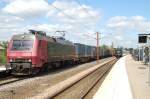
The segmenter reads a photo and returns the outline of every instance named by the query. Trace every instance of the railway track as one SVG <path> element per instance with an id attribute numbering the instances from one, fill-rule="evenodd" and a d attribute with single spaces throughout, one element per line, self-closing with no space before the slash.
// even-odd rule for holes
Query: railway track
<path id="1" fill-rule="evenodd" d="M 110 60 L 105 62 L 100 65 L 96 65 L 95 67 L 92 67 L 73 76 L 53 86 L 47 89 L 41 93 L 30 98 L 31 99 L 52 99 L 50 98 L 57 99 L 82 99 L 87 97 L 91 91 L 98 83 L 99 82 L 104 79 L 104 78 L 108 72 L 109 72 L 113 65 L 116 61 L 116 59 L 114 58 Z"/>
<path id="2" fill-rule="evenodd" d="M 5 85 L 19 81 L 24 79 L 26 78 L 16 78 L 12 76 L 7 76 L 9 77 L 3 78 L 0 80 L 0 87 L 4 85 Z"/>
<path id="3" fill-rule="evenodd" d="M 38 75 L 34 77 L 28 77 L 25 79 L 24 77 L 24 80 L 21 78 L 14 79 L 9 76 L 7 78 L 3 79 L 4 82 L 1 82 L 2 80 L 0 80 L 1 85 L 0 86 L 0 99 L 18 99 L 26 97 L 26 98 L 30 98 L 37 95 L 41 93 L 48 88 L 50 88 L 63 81 L 70 78 L 71 77 L 78 74 L 79 73 L 83 71 L 88 69 L 89 68 L 94 67 L 96 64 L 96 62 L 90 62 L 92 63 L 88 63 L 77 66 L 71 67 L 62 68 L 52 71 L 48 72 L 50 73 L 45 73 L 38 76 Z M 109 61 L 109 60 L 113 58 L 108 58 L 100 60 L 100 66 L 102 63 L 102 65 Z M 10 78 L 11 80 L 11 81 L 9 80 Z M 4 84 L 1 83 L 6 83 Z M 79 98 L 74 98 L 77 99 Z M 65 94 L 64 92 L 63 94 Z M 60 95 L 62 95 L 61 93 Z M 36 99 L 38 99 L 37 97 Z"/>
<path id="4" fill-rule="evenodd" d="M 97 87 L 96 85 L 98 85 L 98 83 L 104 80 L 104 79 L 107 75 L 111 69 L 114 64 L 115 64 L 117 60 L 116 60 L 112 61 L 112 62 L 105 65 L 104 66 L 108 65 L 108 66 L 107 70 L 100 74 L 100 75 L 97 79 L 91 86 L 88 90 L 88 91 L 81 97 L 85 99 L 89 98 L 88 95 L 90 95 L 93 89 Z M 93 96 L 95 94 L 91 95 Z M 92 97 L 91 97 L 91 98 L 92 98 Z"/>
<path id="5" fill-rule="evenodd" d="M 24 79 L 26 78 L 26 79 L 30 77 L 26 76 L 28 77 L 21 77 L 23 76 L 17 77 L 15 77 L 9 74 L 3 73 L 2 74 L 4 75 L 0 75 L 0 87 L 4 85 L 10 84 Z M 37 74 L 37 76 L 41 76 L 47 74 L 47 72 L 43 72 L 42 74 Z M 67 67 L 66 66 L 66 68 L 67 68 Z M 1 78 L 1 76 L 2 76 L 2 77 Z"/>
<path id="6" fill-rule="evenodd" d="M 4 87 L 5 89 L 5 86 L 11 86 L 9 85 L 13 84 L 16 85 L 14 84 L 22 80 L 26 79 L 26 77 L 21 78 L 17 78 L 13 76 L 8 76 L 6 77 L 1 79 L 0 82 L 0 88 Z M 11 90 L 0 90 L 0 99 L 14 99 L 13 96 L 15 94 L 13 89 Z M 8 94 L 9 94 L 9 95 L 8 96 Z M 3 96 L 2 97 L 2 95 L 3 95 Z M 6 98 L 6 96 L 7 96 L 7 97 Z"/>

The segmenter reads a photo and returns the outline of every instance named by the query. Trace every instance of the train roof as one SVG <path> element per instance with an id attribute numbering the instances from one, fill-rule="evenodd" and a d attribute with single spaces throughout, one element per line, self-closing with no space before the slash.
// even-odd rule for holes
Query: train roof
<path id="1" fill-rule="evenodd" d="M 139 36 L 145 36 L 150 35 L 150 33 L 148 34 L 139 34 Z"/>
<path id="2" fill-rule="evenodd" d="M 74 43 L 74 45 L 78 45 L 90 47 L 96 47 L 94 46 L 89 45 L 78 43 Z"/>
<path id="3" fill-rule="evenodd" d="M 66 38 L 60 37 L 54 37 L 52 38 L 56 41 L 55 42 L 67 45 L 74 45 L 71 41 L 67 40 L 64 39 Z"/>
<path id="4" fill-rule="evenodd" d="M 37 35 L 38 39 L 40 39 L 41 40 L 45 38 L 43 37 L 45 37 L 47 41 L 52 42 L 54 42 L 67 45 L 74 45 L 71 41 L 67 40 L 66 40 L 62 37 L 54 37 L 46 36 L 46 34 L 41 34 L 39 33 L 44 33 L 40 31 Z M 34 39 L 36 34 L 30 31 L 30 33 L 18 34 L 14 35 L 12 38 L 12 40 L 33 40 Z"/>
<path id="5" fill-rule="evenodd" d="M 27 40 L 31 40 L 35 38 L 35 36 L 31 34 L 17 34 L 13 36 L 12 39 L 15 40 L 24 40 L 22 39 Z"/>

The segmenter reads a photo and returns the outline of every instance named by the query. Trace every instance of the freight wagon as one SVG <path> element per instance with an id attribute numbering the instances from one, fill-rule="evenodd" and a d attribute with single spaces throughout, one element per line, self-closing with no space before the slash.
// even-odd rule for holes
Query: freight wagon
<path id="1" fill-rule="evenodd" d="M 84 62 L 92 60 L 96 58 L 96 47 L 91 46 L 78 43 L 74 43 L 75 47 L 75 51 L 76 57 L 80 62 Z"/>

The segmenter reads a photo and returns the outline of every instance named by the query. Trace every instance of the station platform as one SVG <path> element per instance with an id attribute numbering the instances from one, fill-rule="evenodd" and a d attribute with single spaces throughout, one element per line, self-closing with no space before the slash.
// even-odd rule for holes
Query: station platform
<path id="1" fill-rule="evenodd" d="M 148 65 L 144 65 L 144 63 L 137 61 L 134 60 L 131 55 L 127 55 L 118 60 L 117 62 L 112 69 L 102 84 L 99 89 L 93 97 L 93 99 L 150 99 L 150 84 L 149 79 L 150 81 L 149 74 L 149 69 Z"/>

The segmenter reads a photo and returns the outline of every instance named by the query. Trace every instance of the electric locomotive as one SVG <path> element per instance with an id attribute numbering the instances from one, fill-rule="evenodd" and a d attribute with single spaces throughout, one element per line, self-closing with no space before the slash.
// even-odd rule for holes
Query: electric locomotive
<path id="1" fill-rule="evenodd" d="M 12 70 L 12 74 L 19 75 L 25 75 L 36 74 L 41 71 L 50 67 L 47 66 L 58 66 L 60 62 L 61 63 L 65 61 L 69 61 L 74 59 L 74 48 L 73 43 L 70 42 L 60 37 L 55 38 L 47 36 L 46 37 L 46 33 L 41 31 L 29 30 L 29 33 L 19 34 L 13 36 L 10 41 L 8 45 L 7 52 L 7 61 L 9 64 Z"/>

